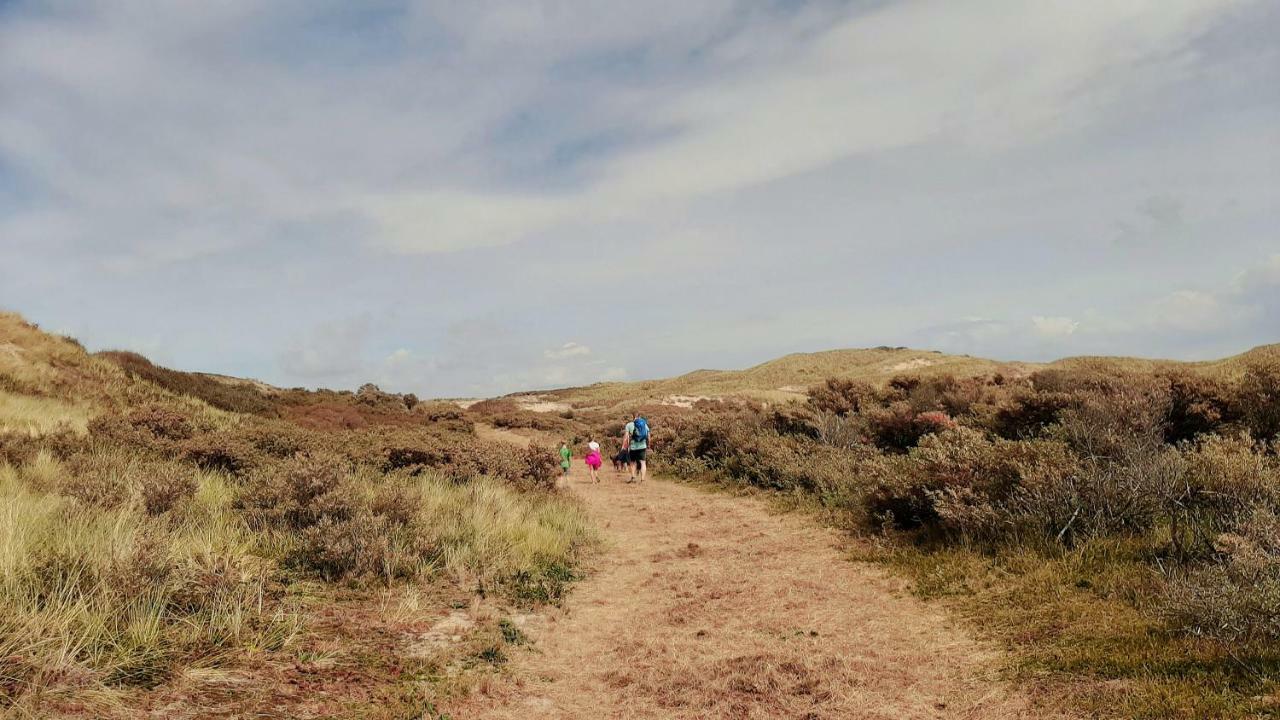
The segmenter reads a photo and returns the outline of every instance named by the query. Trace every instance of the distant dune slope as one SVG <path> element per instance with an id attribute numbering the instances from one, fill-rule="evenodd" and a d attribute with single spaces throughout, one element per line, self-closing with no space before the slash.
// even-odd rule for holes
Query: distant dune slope
<path id="1" fill-rule="evenodd" d="M 833 377 L 863 380 L 878 384 L 903 374 L 926 376 L 949 375 L 967 377 L 1001 373 L 1007 376 L 1021 376 L 1041 369 L 1091 367 L 1104 371 L 1146 371 L 1181 368 L 1191 372 L 1224 377 L 1239 376 L 1251 362 L 1280 356 L 1280 344 L 1263 346 L 1229 358 L 1198 362 L 1120 357 L 1072 357 L 1048 363 L 1009 362 L 909 348 L 848 349 L 792 354 L 742 370 L 699 370 L 669 379 L 632 382 L 615 382 L 534 393 L 517 393 L 511 397 L 533 409 L 546 408 L 551 400 L 563 407 L 610 407 L 620 404 L 642 402 L 688 403 L 699 398 L 737 397 L 774 402 L 803 398 L 808 387 Z"/>

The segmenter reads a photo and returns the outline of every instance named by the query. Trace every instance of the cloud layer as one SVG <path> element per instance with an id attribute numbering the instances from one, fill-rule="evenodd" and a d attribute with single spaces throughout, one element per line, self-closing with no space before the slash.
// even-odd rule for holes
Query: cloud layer
<path id="1" fill-rule="evenodd" d="M 0 6 L 0 303 L 96 346 L 131 346 L 178 366 L 252 375 L 276 383 L 354 385 L 369 379 L 424 395 L 464 395 L 746 364 L 789 351 L 853 345 L 918 344 L 984 355 L 1035 359 L 1077 352 L 1206 357 L 1278 339 L 1280 252 L 1280 9 L 1258 0 L 1194 0 L 1030 4 L 1013 0 L 853 2 L 453 3 L 407 1 L 147 4 L 121 0 L 68 3 L 28 1 Z"/>

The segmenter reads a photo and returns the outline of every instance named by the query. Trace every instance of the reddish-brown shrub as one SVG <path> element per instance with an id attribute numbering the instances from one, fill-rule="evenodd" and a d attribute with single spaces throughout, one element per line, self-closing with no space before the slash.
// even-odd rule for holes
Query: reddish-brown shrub
<path id="1" fill-rule="evenodd" d="M 935 411 L 920 413 L 915 412 L 906 401 L 898 401 L 885 408 L 867 413 L 868 429 L 874 443 L 883 449 L 899 452 L 904 452 L 917 444 L 923 436 L 954 427 L 954 421 L 944 413 Z"/>
<path id="2" fill-rule="evenodd" d="M 1169 405 L 1164 428 L 1164 441 L 1173 444 L 1194 439 L 1200 435 L 1217 432 L 1238 419 L 1239 412 L 1228 386 L 1220 381 L 1185 372 L 1169 372 L 1161 377 L 1169 386 Z"/>
<path id="3" fill-rule="evenodd" d="M 171 440 L 184 440 L 190 438 L 194 432 L 189 420 L 185 415 L 170 408 L 157 405 L 152 405 L 136 409 L 129 413 L 128 420 L 132 426 L 148 432 L 158 439 Z"/>
<path id="4" fill-rule="evenodd" d="M 299 457 L 250 475 L 234 503 L 243 512 L 251 526 L 296 530 L 312 527 L 325 518 L 337 522 L 348 520 L 356 514 L 360 503 L 358 491 L 349 482 L 351 468 L 346 461 L 334 455 L 313 455 Z"/>
<path id="5" fill-rule="evenodd" d="M 1280 359 L 1263 362 L 1255 362 L 1248 367 L 1239 389 L 1240 404 L 1244 423 L 1255 438 L 1268 441 L 1276 438 L 1280 433 Z"/>
<path id="6" fill-rule="evenodd" d="M 1002 437 L 1010 440 L 1033 438 L 1040 436 L 1049 427 L 1057 423 L 1063 411 L 1073 406 L 1076 402 L 1074 396 L 1069 393 L 1028 388 L 1018 388 L 1006 397 L 998 401 L 991 424 L 992 430 Z"/>
<path id="7" fill-rule="evenodd" d="M 364 512 L 347 518 L 339 519 L 332 516 L 323 516 L 316 523 L 301 530 L 301 541 L 288 560 L 293 564 L 319 574 L 322 578 L 331 581 L 347 577 L 374 576 L 383 573 L 385 560 L 390 553 L 391 541 L 387 531 L 387 520 Z"/>
<path id="8" fill-rule="evenodd" d="M 147 468 L 138 474 L 138 482 L 144 506 L 149 515 L 159 515 L 170 510 L 194 496 L 198 488 L 197 480 L 189 470 L 175 464 L 168 463 Z"/>
<path id="9" fill-rule="evenodd" d="M 531 487 L 542 489 L 549 489 L 553 488 L 560 473 L 559 458 L 550 448 L 536 445 L 531 445 L 523 451 L 523 480 Z"/>
<path id="10" fill-rule="evenodd" d="M 181 458 L 203 469 L 228 473 L 232 475 L 242 475 L 260 464 L 259 453 L 238 436 L 227 434 L 218 434 L 197 437 L 187 442 L 181 449 Z"/>
<path id="11" fill-rule="evenodd" d="M 837 378 L 828 378 L 824 384 L 812 387 L 808 391 L 809 403 L 817 410 L 843 415 L 860 412 L 877 404 L 875 388 L 867 382 Z"/>

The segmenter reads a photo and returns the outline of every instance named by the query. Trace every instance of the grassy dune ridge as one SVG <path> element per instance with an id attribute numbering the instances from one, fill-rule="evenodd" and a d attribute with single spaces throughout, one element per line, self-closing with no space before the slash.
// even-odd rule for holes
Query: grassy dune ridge
<path id="1" fill-rule="evenodd" d="M 942 377 L 973 377 L 995 375 L 1016 378 L 1044 369 L 1081 370 L 1092 369 L 1107 372 L 1155 372 L 1176 369 L 1209 377 L 1238 378 L 1249 364 L 1280 355 L 1280 345 L 1271 345 L 1219 360 L 1192 362 L 1122 357 L 1087 356 L 1066 358 L 1048 363 L 1001 361 L 901 347 L 893 348 L 848 349 L 792 354 L 740 370 L 699 370 L 672 378 L 631 382 L 611 382 L 532 393 L 518 393 L 510 397 L 534 395 L 568 404 L 575 408 L 615 408 L 622 404 L 678 398 L 737 398 L 770 402 L 805 401 L 807 388 L 831 378 L 866 381 L 879 386 L 904 373 L 923 378 Z"/>

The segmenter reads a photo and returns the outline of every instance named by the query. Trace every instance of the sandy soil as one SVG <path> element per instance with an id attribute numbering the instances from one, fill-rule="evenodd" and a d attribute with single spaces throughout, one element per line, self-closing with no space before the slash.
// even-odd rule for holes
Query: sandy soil
<path id="1" fill-rule="evenodd" d="M 838 537 L 797 515 L 775 515 L 758 501 L 715 494 L 658 479 L 639 486 L 625 484 L 608 468 L 600 485 L 590 484 L 579 461 L 570 482 L 607 534 L 609 544 L 588 578 L 575 589 L 566 606 L 530 626 L 531 649 L 515 653 L 508 676 L 483 688 L 450 713 L 456 718 L 807 718 L 812 720 L 842 718 L 1045 718 L 1053 714 L 1035 707 L 1029 695 L 994 678 L 1000 656 L 952 625 L 940 610 L 913 599 L 900 583 L 875 566 L 846 560 Z"/>

